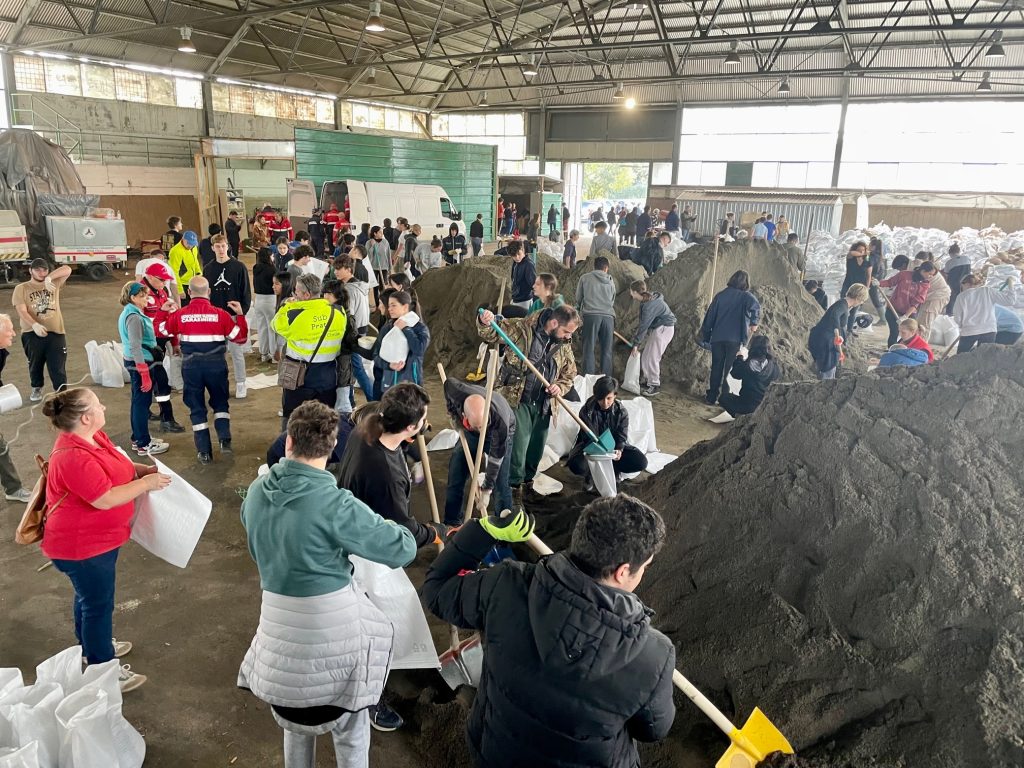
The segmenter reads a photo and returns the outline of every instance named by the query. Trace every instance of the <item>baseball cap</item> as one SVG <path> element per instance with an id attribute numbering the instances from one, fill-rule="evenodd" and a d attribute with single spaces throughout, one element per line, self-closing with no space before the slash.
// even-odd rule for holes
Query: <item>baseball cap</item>
<path id="1" fill-rule="evenodd" d="M 188 247 L 193 247 L 197 246 L 199 241 L 198 237 L 196 233 L 192 231 L 187 231 L 183 233 L 182 239 Z"/>
<path id="2" fill-rule="evenodd" d="M 173 280 L 173 276 L 166 265 L 158 263 L 150 264 L 145 271 L 145 276 L 154 277 L 163 280 Z"/>
<path id="3" fill-rule="evenodd" d="M 49 270 L 50 266 L 49 262 L 45 258 L 34 258 L 30 264 L 30 269 L 45 269 Z"/>

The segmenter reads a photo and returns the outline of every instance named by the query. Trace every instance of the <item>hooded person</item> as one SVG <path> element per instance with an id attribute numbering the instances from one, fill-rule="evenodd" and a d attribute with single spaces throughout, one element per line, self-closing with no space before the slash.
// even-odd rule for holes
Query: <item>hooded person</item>
<path id="1" fill-rule="evenodd" d="M 767 336 L 758 335 L 751 338 L 746 359 L 738 354 L 731 368 L 731 376 L 741 382 L 741 389 L 738 395 L 726 392 L 720 396 L 719 403 L 726 412 L 733 416 L 752 413 L 759 406 L 771 384 L 782 378 L 782 370 L 774 358 L 772 346 Z"/>

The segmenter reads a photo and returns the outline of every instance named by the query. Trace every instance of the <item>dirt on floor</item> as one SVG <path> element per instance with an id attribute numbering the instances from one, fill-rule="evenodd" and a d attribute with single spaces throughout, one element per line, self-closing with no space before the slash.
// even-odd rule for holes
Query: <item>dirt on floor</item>
<path id="1" fill-rule="evenodd" d="M 198 465 L 190 433 L 161 435 L 173 448 L 159 458 L 214 501 L 210 522 L 187 569 L 177 569 L 130 542 L 119 557 L 114 627 L 116 636 L 136 644 L 126 661 L 150 679 L 145 686 L 125 696 L 124 713 L 147 740 L 147 768 L 281 765 L 281 734 L 265 705 L 235 687 L 238 666 L 250 642 L 259 617 L 260 589 L 257 571 L 249 555 L 239 517 L 241 499 L 277 432 L 280 390 L 252 390 L 244 400 L 231 399 L 234 456 L 216 455 L 212 466 Z M 36 663 L 75 643 L 71 615 L 72 591 L 66 577 L 51 568 L 38 571 L 47 562 L 37 548 L 13 544 L 13 532 L 24 506 L 0 500 L 0 666 L 20 667 L 31 681 Z M 465 709 L 434 672 L 395 673 L 389 679 L 388 694 L 409 724 L 396 733 L 373 733 L 369 765 L 381 768 L 469 765 L 451 737 L 461 729 L 460 711 Z M 73 276 L 62 293 L 69 351 L 68 380 L 90 385 L 84 343 L 116 339 L 120 287 L 130 276 L 122 272 L 102 284 Z M 654 408 L 660 450 L 677 454 L 701 440 L 716 436 L 723 429 L 705 421 L 716 412 L 695 400 L 660 396 Z M 37 476 L 33 455 L 48 455 L 55 437 L 38 410 L 23 409 L 0 416 L 0 429 L 10 442 L 12 455 L 26 485 L 31 486 Z M 116 444 L 129 448 L 129 389 L 96 389 L 106 407 L 107 431 Z M 4 372 L 4 382 L 16 384 L 25 398 L 29 390 L 24 356 L 17 339 Z M 438 497 L 443 500 L 449 453 L 431 453 L 430 458 Z M 431 374 L 427 382 L 435 423 L 445 424 L 439 380 Z M 408 571 L 417 586 L 435 554 L 425 547 Z M 562 500 L 581 494 L 580 481 L 559 467 L 549 472 L 567 484 Z M 413 491 L 414 512 L 425 522 L 430 517 L 424 488 Z M 448 648 L 446 627 L 432 619 L 431 626 L 438 650 Z M 332 747 L 321 738 L 317 765 L 334 766 Z M 188 428 L 188 414 L 177 394 L 172 399 L 177 420 Z M 249 357 L 248 374 L 276 372 Z M 554 521 L 540 520 L 541 535 L 554 534 Z M 2 291 L 0 299 L 10 302 L 10 291 Z"/>

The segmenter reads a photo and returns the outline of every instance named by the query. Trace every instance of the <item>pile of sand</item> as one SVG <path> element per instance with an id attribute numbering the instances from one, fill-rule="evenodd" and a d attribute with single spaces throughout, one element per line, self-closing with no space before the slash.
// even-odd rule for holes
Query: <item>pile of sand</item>
<path id="1" fill-rule="evenodd" d="M 785 380 L 802 380 L 814 377 L 812 358 L 807 350 L 807 337 L 810 330 L 822 317 L 822 311 L 803 289 L 798 268 L 801 253 L 797 249 L 759 241 L 742 241 L 720 245 L 714 268 L 714 245 L 698 245 L 681 252 L 677 258 L 658 271 L 649 281 L 649 289 L 662 293 L 677 318 L 675 336 L 662 361 L 662 387 L 680 388 L 687 393 L 701 397 L 705 393 L 710 372 L 711 354 L 698 346 L 700 326 L 714 294 L 724 289 L 731 275 L 742 269 L 749 273 L 752 290 L 763 308 L 759 333 L 767 333 L 775 347 Z M 638 314 L 635 304 L 622 316 L 622 325 L 632 336 Z"/>
<path id="2" fill-rule="evenodd" d="M 1024 475 L 1019 468 L 1024 439 L 1019 416 L 1024 407 L 1024 348 L 989 347 L 931 366 L 773 388 L 759 410 L 715 439 L 695 447 L 647 483 L 638 494 L 664 514 L 670 537 L 638 591 L 657 613 L 654 623 L 674 640 L 680 669 L 738 723 L 759 705 L 791 741 L 805 765 L 970 767 L 1024 765 Z M 673 734 L 664 743 L 646 750 L 645 765 L 681 765 L 680 756 L 714 737 L 709 758 L 716 758 L 725 744 L 695 707 L 677 697 L 680 708 Z"/>

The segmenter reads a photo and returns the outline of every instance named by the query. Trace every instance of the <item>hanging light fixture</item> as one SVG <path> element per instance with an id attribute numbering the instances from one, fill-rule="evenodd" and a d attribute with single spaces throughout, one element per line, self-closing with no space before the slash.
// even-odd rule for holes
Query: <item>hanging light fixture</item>
<path id="1" fill-rule="evenodd" d="M 369 85 L 377 85 L 376 75 L 376 71 L 374 67 L 369 68 L 369 73 L 366 82 Z"/>
<path id="2" fill-rule="evenodd" d="M 538 74 L 535 55 L 531 54 L 529 58 L 528 63 L 523 69 L 523 75 L 528 78 L 532 78 Z"/>
<path id="3" fill-rule="evenodd" d="M 788 95 L 791 90 L 790 85 L 787 78 L 782 81 L 779 87 L 778 92 L 781 94 Z"/>
<path id="4" fill-rule="evenodd" d="M 731 50 L 724 60 L 724 64 L 729 66 L 742 64 L 738 51 L 738 41 L 734 40 L 731 44 Z"/>
<path id="5" fill-rule="evenodd" d="M 1002 31 L 997 31 L 992 35 L 991 44 L 985 54 L 985 58 L 1001 58 L 1005 57 L 1005 51 L 1001 43 L 1002 35 Z"/>
<path id="6" fill-rule="evenodd" d="M 624 103 L 624 107 L 630 110 L 635 108 L 638 103 L 634 97 L 630 96 L 625 99 Z"/>
<path id="7" fill-rule="evenodd" d="M 381 4 L 378 0 L 372 0 L 370 4 L 369 15 L 365 24 L 365 30 L 371 32 L 382 32 L 386 31 L 385 24 L 380 16 Z"/>
<path id="8" fill-rule="evenodd" d="M 190 53 L 195 53 L 196 49 L 191 40 L 192 28 L 185 26 L 179 29 L 181 39 L 178 46 L 177 50 L 181 52 Z"/>
<path id="9" fill-rule="evenodd" d="M 479 101 L 478 107 L 482 108 L 486 108 L 489 106 L 486 92 L 484 92 Z"/>
<path id="10" fill-rule="evenodd" d="M 990 80 L 990 72 L 988 71 L 983 72 L 981 81 L 978 86 L 976 90 L 979 92 L 992 92 L 993 89 Z"/>
<path id="11" fill-rule="evenodd" d="M 623 85 L 620 83 L 613 94 L 613 99 L 618 101 L 625 100 L 626 96 Z"/>

